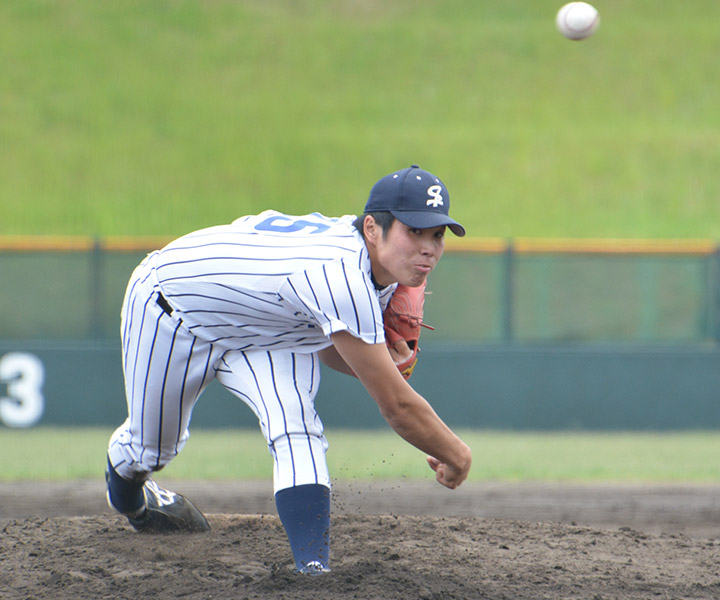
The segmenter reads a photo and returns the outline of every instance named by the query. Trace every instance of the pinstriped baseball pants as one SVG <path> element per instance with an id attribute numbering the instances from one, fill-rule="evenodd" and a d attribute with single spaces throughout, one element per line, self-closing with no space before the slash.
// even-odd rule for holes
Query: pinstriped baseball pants
<path id="1" fill-rule="evenodd" d="M 168 463 L 181 451 L 189 436 L 188 428 L 196 401 L 210 382 L 215 379 L 252 409 L 258 420 L 274 461 L 273 479 L 275 492 L 297 485 L 319 484 L 331 487 L 325 456 L 327 445 L 321 421 L 314 407 L 314 400 L 320 381 L 319 360 L 315 354 L 299 354 L 287 351 L 237 351 L 201 340 L 193 335 L 175 315 L 169 315 L 157 302 L 159 289 L 147 258 L 134 272 L 129 284 L 123 305 L 121 326 L 125 388 L 129 417 L 112 435 L 108 450 L 111 464 L 123 478 L 142 480 Z M 229 460 L 244 460 L 241 455 Z"/>

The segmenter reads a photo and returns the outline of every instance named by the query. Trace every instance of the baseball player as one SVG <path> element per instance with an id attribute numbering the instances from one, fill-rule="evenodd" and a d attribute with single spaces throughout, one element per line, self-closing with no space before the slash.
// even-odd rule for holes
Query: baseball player
<path id="1" fill-rule="evenodd" d="M 298 572 L 317 575 L 329 571 L 330 481 L 326 459 L 327 442 L 313 402 L 320 383 L 320 362 L 359 378 L 392 428 L 408 442 L 425 452 L 438 482 L 452 489 L 466 479 L 471 463 L 471 451 L 442 421 L 427 402 L 408 383 L 407 359 L 414 360 L 416 339 L 386 342 L 383 313 L 399 285 L 406 291 L 421 290 L 443 252 L 445 228 L 462 237 L 465 229 L 450 217 L 448 192 L 441 180 L 416 165 L 385 176 L 373 186 L 362 216 L 331 218 L 315 213 L 295 217 L 270 210 L 189 234 L 148 255 L 132 274 L 123 303 L 121 327 L 128 418 L 109 439 L 107 476 L 107 501 L 139 531 L 208 531 L 207 519 L 187 498 L 158 486 L 150 476 L 172 460 L 186 444 L 193 407 L 204 389 L 214 378 L 254 411 L 274 461 L 273 483 L 277 510 L 288 538 Z"/>

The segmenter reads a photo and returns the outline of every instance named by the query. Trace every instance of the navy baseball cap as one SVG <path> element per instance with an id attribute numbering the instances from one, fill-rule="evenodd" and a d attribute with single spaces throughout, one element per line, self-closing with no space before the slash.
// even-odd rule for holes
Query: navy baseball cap
<path id="1" fill-rule="evenodd" d="M 372 188 L 363 212 L 389 212 L 397 219 L 409 227 L 424 229 L 440 226 L 447 226 L 456 235 L 460 237 L 465 236 L 465 228 L 449 217 L 449 195 L 446 187 L 440 179 L 415 165 L 383 177 Z"/>

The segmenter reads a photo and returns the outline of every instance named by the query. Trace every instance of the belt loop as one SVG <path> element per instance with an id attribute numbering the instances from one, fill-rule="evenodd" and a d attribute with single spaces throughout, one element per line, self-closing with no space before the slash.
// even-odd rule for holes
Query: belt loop
<path id="1" fill-rule="evenodd" d="M 173 310 L 166 299 L 162 294 L 162 293 L 158 291 L 157 294 L 156 302 L 167 315 L 171 317 Z"/>

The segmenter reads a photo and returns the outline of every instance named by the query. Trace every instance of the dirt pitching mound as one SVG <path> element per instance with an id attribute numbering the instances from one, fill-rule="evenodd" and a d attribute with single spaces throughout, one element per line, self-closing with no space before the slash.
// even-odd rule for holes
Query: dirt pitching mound
<path id="1" fill-rule="evenodd" d="M 283 529 L 276 516 L 210 515 L 211 533 L 149 535 L 134 533 L 120 517 L 64 517 L 11 520 L 3 524 L 0 545 L 0 586 L 6 599 L 51 598 L 58 600 L 162 598 L 213 599 L 223 598 L 326 599 L 535 599 L 586 598 L 591 599 L 720 598 L 719 543 L 670 534 L 650 535 L 628 529 L 612 531 L 554 523 L 531 523 L 464 517 L 343 515 L 334 519 L 332 533 L 332 572 L 315 578 L 295 574 Z"/>
<path id="2" fill-rule="evenodd" d="M 111 512 L 103 503 L 103 482 L 65 484 L 2 484 L 0 488 L 0 597 L 6 600 L 51 598 L 55 600 L 138 599 L 310 599 L 507 600 L 720 599 L 720 542 L 714 539 L 718 524 L 718 489 L 707 487 L 684 488 L 471 485 L 456 494 L 434 484 L 338 485 L 335 495 L 332 524 L 331 573 L 315 577 L 296 575 L 284 530 L 273 512 L 268 482 L 223 484 L 187 483 L 173 488 L 191 496 L 207 514 L 213 530 L 209 533 L 150 535 L 133 532 L 124 518 Z"/>

